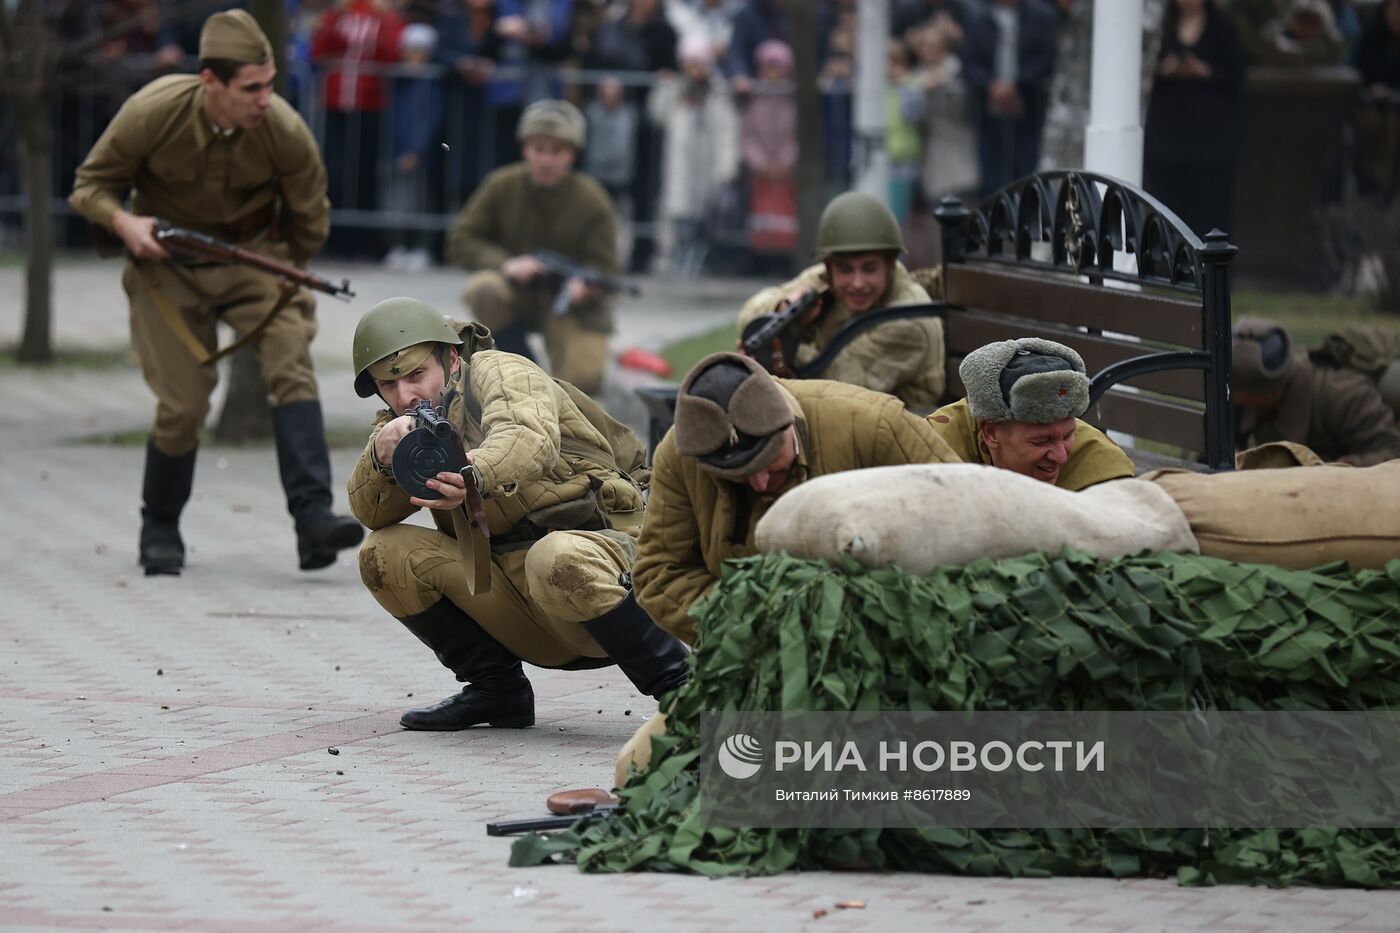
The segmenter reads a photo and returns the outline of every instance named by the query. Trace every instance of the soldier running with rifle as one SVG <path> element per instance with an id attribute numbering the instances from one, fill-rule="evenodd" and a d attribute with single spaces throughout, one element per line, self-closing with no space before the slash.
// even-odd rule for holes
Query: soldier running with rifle
<path id="1" fill-rule="evenodd" d="M 332 513 L 331 468 L 309 345 L 316 331 L 313 297 L 301 285 L 315 284 L 299 271 L 321 247 L 330 229 L 325 170 L 312 133 L 290 105 L 272 91 L 276 69 L 268 39 L 248 13 L 237 10 L 212 15 L 201 30 L 198 74 L 158 77 L 127 100 L 78 169 L 69 204 L 92 224 L 119 237 L 129 254 L 122 281 L 131 305 L 132 345 L 158 403 L 146 450 L 139 560 L 147 574 L 179 574 L 186 561 L 178 520 L 191 494 L 198 441 L 216 379 L 217 322 L 229 323 L 254 349 L 273 400 L 272 416 L 282 485 L 295 526 L 300 569 L 313 570 L 333 564 L 337 551 L 357 545 L 364 533 L 357 521 Z M 158 224 L 157 217 L 204 238 L 204 249 L 236 248 L 245 260 L 232 264 L 214 255 L 188 257 L 174 247 L 191 241 Z M 252 255 L 289 267 L 275 272 L 248 266 Z M 122 202 L 131 191 L 130 211 Z"/>

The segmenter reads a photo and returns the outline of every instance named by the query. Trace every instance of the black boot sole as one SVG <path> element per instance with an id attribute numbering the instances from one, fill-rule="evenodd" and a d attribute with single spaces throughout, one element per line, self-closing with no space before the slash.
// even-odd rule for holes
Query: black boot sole
<path id="1" fill-rule="evenodd" d="M 304 551 L 299 550 L 299 568 L 304 571 L 322 569 L 335 563 L 338 551 L 358 546 L 364 537 L 364 528 L 358 524 L 346 523 L 316 542 L 315 546 Z"/>
<path id="2" fill-rule="evenodd" d="M 476 722 L 465 724 L 448 724 L 438 725 L 410 724 L 401 718 L 400 725 L 403 729 L 414 731 L 464 731 L 468 729 L 486 726 L 498 728 L 520 729 L 533 727 L 535 723 L 534 715 L 528 716 L 498 718 L 485 722 Z"/>

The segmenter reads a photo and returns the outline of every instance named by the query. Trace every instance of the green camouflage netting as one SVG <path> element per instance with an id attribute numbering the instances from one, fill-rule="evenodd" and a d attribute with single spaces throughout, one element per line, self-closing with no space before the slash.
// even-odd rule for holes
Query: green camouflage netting
<path id="1" fill-rule="evenodd" d="M 610 819 L 585 819 L 566 832 L 517 840 L 510 864 L 533 865 L 555 856 L 575 861 L 583 871 L 687 871 L 722 877 L 821 868 L 927 871 L 1010 876 L 1175 874 L 1183 884 L 1242 883 L 1395 886 L 1400 883 L 1400 830 L 835 830 L 707 829 L 696 813 L 700 713 L 709 710 L 1180 710 L 1194 707 L 1239 710 L 1369 710 L 1400 707 L 1400 559 L 1381 571 L 1350 572 L 1340 563 L 1305 573 L 1171 553 L 1107 561 L 1070 552 L 972 564 L 920 578 L 893 568 L 870 570 L 766 554 L 728 564 L 719 583 L 696 608 L 701 638 L 694 679 L 678 698 L 664 737 L 656 741 L 652 768 L 622 788 L 623 808 Z"/>

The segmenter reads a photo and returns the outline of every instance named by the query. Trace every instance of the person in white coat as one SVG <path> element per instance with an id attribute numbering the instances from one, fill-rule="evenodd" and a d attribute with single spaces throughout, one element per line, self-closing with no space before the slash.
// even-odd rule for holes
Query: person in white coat
<path id="1" fill-rule="evenodd" d="M 678 53 L 680 72 L 660 78 L 649 99 L 649 118 L 664 131 L 661 212 L 672 268 L 690 274 L 700 271 L 707 249 L 705 221 L 718 189 L 736 179 L 739 163 L 739 120 L 729 87 L 715 66 L 713 44 L 702 34 L 689 34 L 680 41 Z"/>

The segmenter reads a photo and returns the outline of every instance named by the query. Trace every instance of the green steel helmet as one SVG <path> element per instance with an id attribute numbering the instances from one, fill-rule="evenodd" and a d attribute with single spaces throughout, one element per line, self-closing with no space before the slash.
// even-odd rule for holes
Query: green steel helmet
<path id="1" fill-rule="evenodd" d="M 570 145 L 579 150 L 584 148 L 586 133 L 586 118 L 570 101 L 559 99 L 543 99 L 532 103 L 524 109 L 517 126 L 517 139 L 523 143 L 530 137 L 543 136 L 555 139 Z"/>
<path id="2" fill-rule="evenodd" d="M 883 251 L 903 253 L 905 246 L 899 224 L 889 207 L 873 196 L 859 192 L 846 192 L 833 199 L 824 210 L 819 222 L 816 241 L 817 256 L 824 258 L 832 254 Z"/>
<path id="3" fill-rule="evenodd" d="M 379 302 L 362 317 L 355 330 L 352 349 L 356 393 L 364 399 L 376 394 L 374 377 L 369 371 L 375 364 L 423 344 L 441 344 L 460 345 L 463 341 L 443 315 L 421 300 L 400 296 Z M 416 358 L 411 361 L 405 359 L 411 354 L 404 354 L 403 367 L 409 372 L 421 363 L 426 354 L 413 354 Z"/>

